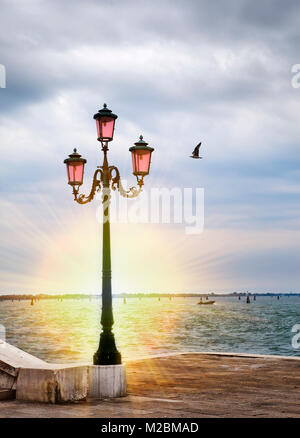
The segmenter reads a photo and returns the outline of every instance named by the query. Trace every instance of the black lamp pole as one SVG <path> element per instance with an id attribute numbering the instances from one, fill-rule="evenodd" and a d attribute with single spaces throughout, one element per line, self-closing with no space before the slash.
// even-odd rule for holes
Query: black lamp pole
<path id="1" fill-rule="evenodd" d="M 103 148 L 104 154 L 104 159 L 102 168 L 103 174 L 103 193 L 102 197 L 103 209 L 103 239 L 102 262 L 102 306 L 101 323 L 103 330 L 100 336 L 100 341 L 98 350 L 94 355 L 94 365 L 104 365 L 121 364 L 121 355 L 116 348 L 114 336 L 112 329 L 114 322 L 113 318 L 112 299 L 111 274 L 111 256 L 110 233 L 110 195 L 110 172 L 107 159 L 107 152 L 108 148 L 106 144 Z"/>
<path id="2" fill-rule="evenodd" d="M 108 146 L 108 141 L 98 138 L 101 143 L 104 156 L 103 165 L 98 167 L 94 174 L 91 192 L 88 196 L 79 193 L 79 187 L 82 183 L 83 175 L 83 167 L 81 181 L 77 181 L 74 175 L 74 182 L 71 177 L 72 173 L 69 169 L 75 166 L 83 165 L 87 162 L 78 154 L 76 150 L 64 161 L 68 166 L 69 183 L 73 188 L 74 200 L 80 204 L 85 204 L 93 200 L 95 193 L 102 189 L 103 219 L 103 240 L 102 263 L 102 308 L 101 319 L 102 331 L 100 335 L 99 347 L 93 358 L 94 365 L 114 365 L 121 364 L 121 355 L 116 347 L 114 335 L 112 329 L 114 323 L 112 303 L 111 268 L 110 222 L 110 206 L 111 190 L 118 190 L 123 197 L 129 198 L 133 198 L 138 196 L 142 190 L 143 182 L 143 177 L 148 174 L 150 165 L 150 158 L 153 148 L 148 147 L 141 136 L 139 141 L 130 149 L 134 154 L 136 150 L 142 150 L 150 154 L 148 172 L 139 172 L 134 167 L 134 174 L 136 175 L 138 187 L 132 187 L 128 190 L 125 190 L 122 185 L 118 168 L 114 166 L 109 166 L 107 158 Z M 111 112 L 105 105 L 103 110 L 100 110 L 99 113 Z M 116 118 L 118 116 L 112 115 Z"/>

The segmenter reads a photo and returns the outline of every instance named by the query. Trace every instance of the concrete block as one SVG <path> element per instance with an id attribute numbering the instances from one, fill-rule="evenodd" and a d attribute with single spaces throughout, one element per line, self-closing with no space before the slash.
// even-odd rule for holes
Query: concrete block
<path id="1" fill-rule="evenodd" d="M 14 346 L 4 341 L 0 340 L 0 363 L 4 364 L 8 367 L 16 369 L 21 367 L 25 368 L 26 367 L 32 367 L 32 368 L 44 366 L 47 364 L 46 362 L 22 350 L 21 350 Z"/>
<path id="2" fill-rule="evenodd" d="M 41 402 L 48 403 L 72 402 L 86 399 L 88 386 L 87 377 L 87 366 L 82 366 L 80 367 L 70 367 L 58 369 L 56 368 L 51 369 L 47 368 L 21 368 L 19 372 L 16 389 L 16 400 Z"/>
<path id="3" fill-rule="evenodd" d="M 106 398 L 118 397 L 125 396 L 127 392 L 126 375 L 125 365 L 124 364 L 120 365 L 112 365 L 90 366 L 88 368 L 88 397 L 97 399 Z"/>
<path id="4" fill-rule="evenodd" d="M 19 374 L 17 382 L 16 399 L 26 401 L 35 401 L 49 403 L 55 403 L 55 377 L 54 370 L 45 369 L 41 369 L 21 368 Z"/>
<path id="5" fill-rule="evenodd" d="M 0 340 L 0 389 L 8 389 L 6 388 L 16 389 L 16 384 L 20 366 L 24 368 L 27 367 L 31 368 L 38 367 L 47 367 L 47 363 L 9 344 L 2 340 Z"/>
<path id="6" fill-rule="evenodd" d="M 91 398 L 101 398 L 120 397 L 126 395 L 126 377 L 124 365 L 101 366 L 93 366 L 85 364 L 50 364 L 35 357 L 3 341 L 0 341 L 0 389 L 6 390 L 7 389 L 16 390 L 16 396 L 17 400 L 49 403 L 72 402 L 86 399 L 87 396 Z"/>
<path id="7" fill-rule="evenodd" d="M 81 400 L 85 400 L 87 396 L 88 388 L 88 374 L 86 366 L 68 368 L 56 370 L 56 402 L 64 402 L 69 401 L 71 402 Z"/>

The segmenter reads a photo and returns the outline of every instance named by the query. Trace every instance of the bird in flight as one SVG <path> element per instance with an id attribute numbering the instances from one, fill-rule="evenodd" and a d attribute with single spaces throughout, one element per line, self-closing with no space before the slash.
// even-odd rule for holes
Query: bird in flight
<path id="1" fill-rule="evenodd" d="M 200 142 L 195 148 L 193 152 L 192 151 L 192 156 L 189 157 L 197 159 L 201 159 L 204 157 L 200 157 L 199 154 L 199 150 L 201 146 L 202 142 Z"/>

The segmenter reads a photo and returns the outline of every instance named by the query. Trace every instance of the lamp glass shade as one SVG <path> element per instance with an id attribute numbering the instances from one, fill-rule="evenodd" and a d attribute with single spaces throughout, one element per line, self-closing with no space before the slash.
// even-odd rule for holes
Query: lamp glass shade
<path id="1" fill-rule="evenodd" d="M 115 120 L 115 119 L 111 117 L 105 117 L 103 116 L 96 120 L 96 121 L 98 140 L 103 141 L 112 141 L 113 139 Z"/>
<path id="2" fill-rule="evenodd" d="M 84 168 L 86 161 L 78 152 L 77 154 L 77 149 L 75 148 L 72 154 L 70 154 L 68 158 L 64 160 L 65 165 L 66 163 L 68 179 L 68 183 L 73 186 L 80 185 L 83 183 L 84 169 Z"/>
<path id="3" fill-rule="evenodd" d="M 108 109 L 106 104 L 104 104 L 102 109 L 98 111 L 99 112 L 94 115 L 94 119 L 96 120 L 97 133 L 97 137 L 98 141 L 103 142 L 109 142 L 113 140 L 115 121 L 118 117 L 117 115 L 113 113 L 110 109 Z"/>
<path id="4" fill-rule="evenodd" d="M 143 175 L 148 175 L 150 167 L 151 155 L 152 151 L 148 150 L 143 150 L 139 149 L 137 150 L 133 150 L 132 153 L 132 157 L 133 173 L 136 175 L 145 176 Z"/>
<path id="5" fill-rule="evenodd" d="M 81 185 L 83 182 L 84 167 L 84 163 L 80 162 L 72 162 L 67 164 L 67 167 L 68 181 L 70 185 Z"/>
<path id="6" fill-rule="evenodd" d="M 153 148 L 148 146 L 148 144 L 143 140 L 143 136 L 141 135 L 138 142 L 134 143 L 134 146 L 130 147 L 129 150 L 132 154 L 133 174 L 137 176 L 142 176 L 148 175 L 150 169 L 151 155 L 154 150 Z"/>

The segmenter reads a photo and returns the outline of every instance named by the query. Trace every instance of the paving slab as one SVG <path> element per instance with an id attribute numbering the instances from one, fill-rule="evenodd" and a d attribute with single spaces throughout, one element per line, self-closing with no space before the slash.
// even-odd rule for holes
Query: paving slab
<path id="1" fill-rule="evenodd" d="M 126 365 L 128 396 L 114 399 L 92 400 L 65 405 L 47 405 L 39 403 L 27 403 L 14 400 L 0 402 L 0 417 L 67 418 L 83 417 L 100 418 L 132 418 L 136 417 L 173 418 L 232 417 L 236 418 L 245 417 L 285 417 L 300 418 L 300 358 L 282 357 L 278 356 L 240 355 L 216 353 L 185 353 L 128 361 Z"/>

